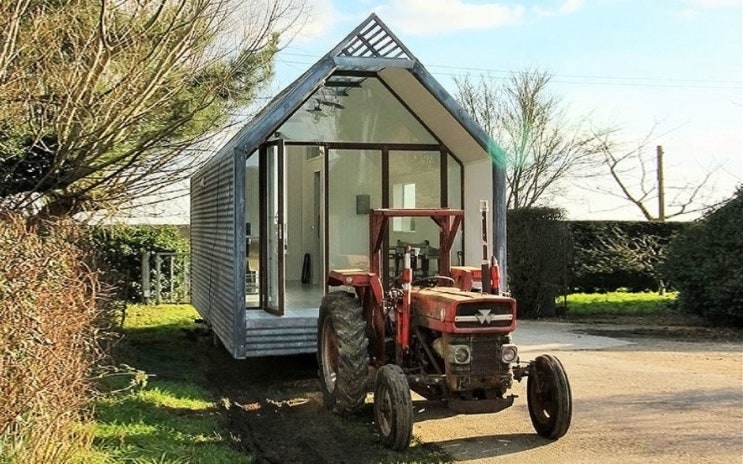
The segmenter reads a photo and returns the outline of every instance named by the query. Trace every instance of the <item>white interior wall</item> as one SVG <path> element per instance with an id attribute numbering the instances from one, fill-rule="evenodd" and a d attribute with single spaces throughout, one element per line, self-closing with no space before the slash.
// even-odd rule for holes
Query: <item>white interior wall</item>
<path id="1" fill-rule="evenodd" d="M 287 223 L 286 232 L 286 254 L 285 261 L 287 281 L 299 281 L 301 277 L 302 263 L 305 251 L 303 247 L 303 216 L 300 212 L 303 204 L 302 198 L 303 192 L 303 159 L 305 155 L 305 147 L 295 146 L 286 146 L 285 170 L 286 182 L 286 219 Z"/>
<path id="2" fill-rule="evenodd" d="M 492 227 L 492 216 L 493 212 L 492 197 L 492 165 L 489 159 L 464 164 L 464 205 L 465 217 L 464 221 L 465 235 L 465 265 L 474 266 L 479 266 L 482 260 L 481 225 L 481 217 L 479 209 L 479 200 L 488 200 L 489 208 L 488 219 L 488 227 L 489 253 L 494 255 Z"/>

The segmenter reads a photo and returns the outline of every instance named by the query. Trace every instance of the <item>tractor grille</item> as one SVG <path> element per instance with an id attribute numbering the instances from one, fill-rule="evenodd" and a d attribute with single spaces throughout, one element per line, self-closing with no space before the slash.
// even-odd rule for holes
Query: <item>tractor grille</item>
<path id="1" fill-rule="evenodd" d="M 508 327 L 513 324 L 515 316 L 512 310 L 510 302 L 504 301 L 502 302 L 478 302 L 466 303 L 458 305 L 455 320 L 455 326 L 458 328 L 479 328 Z"/>
<path id="2" fill-rule="evenodd" d="M 491 376 L 508 373 L 510 366 L 501 362 L 499 348 L 501 345 L 511 343 L 511 336 L 508 334 L 474 334 L 463 337 L 459 336 L 449 342 L 452 344 L 465 344 L 470 346 L 471 352 L 471 363 L 464 365 L 458 365 L 452 364 L 450 367 L 455 374 L 468 374 L 482 376 Z"/>
<path id="3" fill-rule="evenodd" d="M 510 341 L 510 337 L 506 336 L 489 334 L 470 335 L 471 350 L 472 354 L 471 373 L 479 375 L 494 375 L 506 372 L 508 371 L 508 365 L 503 364 L 500 360 L 499 346 Z"/>

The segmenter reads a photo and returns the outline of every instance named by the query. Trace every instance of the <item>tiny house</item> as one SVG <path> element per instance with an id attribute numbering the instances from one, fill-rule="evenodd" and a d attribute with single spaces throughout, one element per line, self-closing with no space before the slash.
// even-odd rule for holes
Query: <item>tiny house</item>
<path id="1" fill-rule="evenodd" d="M 479 199 L 492 201 L 491 243 L 505 273 L 505 178 L 502 152 L 378 17 L 372 14 L 329 52 L 278 95 L 249 122 L 191 178 L 192 303 L 235 358 L 315 352 L 318 308 L 327 289 L 325 277 L 330 268 L 368 268 L 369 208 L 457 208 L 465 210 L 465 222 L 452 250 L 452 263 L 480 264 L 481 246 Z M 391 222 L 385 249 L 384 279 L 399 273 L 401 246 L 410 244 L 419 252 L 416 273 L 435 273 L 438 262 L 438 227 L 430 221 L 400 218 Z"/>

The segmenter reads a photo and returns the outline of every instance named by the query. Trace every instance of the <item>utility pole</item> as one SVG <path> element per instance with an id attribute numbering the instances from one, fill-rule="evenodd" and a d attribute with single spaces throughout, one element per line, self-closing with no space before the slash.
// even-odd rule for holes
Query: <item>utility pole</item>
<path id="1" fill-rule="evenodd" d="M 662 145 L 657 145 L 657 172 L 658 194 L 658 222 L 665 222 L 665 197 L 664 184 L 663 161 L 663 155 L 664 153 Z"/>

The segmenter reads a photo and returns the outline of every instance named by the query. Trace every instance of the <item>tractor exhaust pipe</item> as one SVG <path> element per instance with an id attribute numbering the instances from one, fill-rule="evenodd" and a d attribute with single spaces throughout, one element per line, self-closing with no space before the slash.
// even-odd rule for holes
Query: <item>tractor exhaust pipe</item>
<path id="1" fill-rule="evenodd" d="M 488 200 L 480 200 L 479 208 L 481 215 L 482 248 L 481 274 L 482 290 L 483 293 L 492 293 L 491 269 L 488 248 L 488 222 L 487 218 L 489 209 Z"/>

